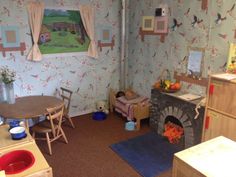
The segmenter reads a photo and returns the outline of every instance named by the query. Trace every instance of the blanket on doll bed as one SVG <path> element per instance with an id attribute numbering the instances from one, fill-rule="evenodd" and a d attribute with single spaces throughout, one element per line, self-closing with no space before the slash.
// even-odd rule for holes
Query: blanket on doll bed
<path id="1" fill-rule="evenodd" d="M 137 98 L 129 100 L 126 99 L 125 96 L 120 96 L 122 97 L 118 97 L 115 102 L 115 110 L 120 113 L 130 121 L 134 119 L 134 105 L 137 104 L 146 105 L 148 104 L 148 100 L 149 100 L 147 97 L 141 96 Z"/>

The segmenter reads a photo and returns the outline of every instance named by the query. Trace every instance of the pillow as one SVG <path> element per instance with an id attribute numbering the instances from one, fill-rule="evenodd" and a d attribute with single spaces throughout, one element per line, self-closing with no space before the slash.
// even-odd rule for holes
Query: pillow
<path id="1" fill-rule="evenodd" d="M 148 103 L 149 99 L 147 97 L 141 96 L 140 96 L 136 98 L 131 100 L 128 100 L 124 97 L 126 96 L 122 96 L 118 98 L 117 97 L 116 102 L 123 104 L 140 104 L 138 103 L 144 104 Z"/>
<path id="2" fill-rule="evenodd" d="M 123 96 L 125 96 L 125 92 L 121 91 L 118 91 L 116 94 L 116 98 Z"/>
<path id="3" fill-rule="evenodd" d="M 135 99 L 139 97 L 139 95 L 132 90 L 130 90 L 130 89 L 126 91 L 125 93 L 125 97 L 128 101 L 129 100 Z"/>

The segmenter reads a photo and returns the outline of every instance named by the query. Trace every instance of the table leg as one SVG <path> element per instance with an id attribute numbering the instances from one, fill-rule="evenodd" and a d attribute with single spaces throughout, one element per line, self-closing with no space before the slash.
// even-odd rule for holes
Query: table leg
<path id="1" fill-rule="evenodd" d="M 24 124 L 25 122 L 25 128 L 29 130 L 29 119 L 25 119 Z"/>

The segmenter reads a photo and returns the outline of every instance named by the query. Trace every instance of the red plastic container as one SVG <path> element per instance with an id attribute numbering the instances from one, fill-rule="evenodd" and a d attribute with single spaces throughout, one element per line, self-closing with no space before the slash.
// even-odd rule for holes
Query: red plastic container
<path id="1" fill-rule="evenodd" d="M 0 170 L 4 170 L 6 174 L 16 174 L 21 172 L 29 168 L 34 164 L 35 160 L 34 156 L 33 155 L 30 151 L 22 150 L 14 150 L 16 151 L 12 151 L 8 153 L 7 153 L 0 157 Z"/>

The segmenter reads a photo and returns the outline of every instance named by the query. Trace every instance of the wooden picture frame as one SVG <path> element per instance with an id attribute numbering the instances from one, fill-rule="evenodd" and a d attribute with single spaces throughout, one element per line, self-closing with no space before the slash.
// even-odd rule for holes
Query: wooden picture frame
<path id="1" fill-rule="evenodd" d="M 6 48 L 20 47 L 20 42 L 19 27 L 17 26 L 1 26 L 1 30 L 2 42 L 3 47 Z"/>
<path id="2" fill-rule="evenodd" d="M 164 33 L 164 34 L 168 33 L 168 16 L 157 16 L 159 17 L 155 17 L 155 21 L 154 32 L 157 33 Z"/>
<path id="3" fill-rule="evenodd" d="M 112 41 L 112 27 L 110 26 L 104 26 L 106 27 L 101 27 L 100 32 L 100 39 L 101 43 L 111 43 Z"/>
<path id="4" fill-rule="evenodd" d="M 205 62 L 203 62 L 205 54 L 205 50 L 204 48 L 192 47 L 188 47 L 188 56 L 187 71 L 187 75 L 195 79 L 199 79 L 202 77 L 203 63 Z"/>
<path id="5" fill-rule="evenodd" d="M 84 55 L 88 54 L 87 53 L 90 42 L 90 40 L 87 34 L 81 18 L 80 12 L 77 8 L 53 7 L 46 7 L 44 10 L 44 14 L 40 33 L 38 42 L 40 51 L 45 57 L 58 56 L 59 53 L 62 57 L 63 56 Z"/>
<path id="6" fill-rule="evenodd" d="M 143 16 L 142 19 L 142 30 L 145 31 L 154 31 L 154 16 Z"/>

